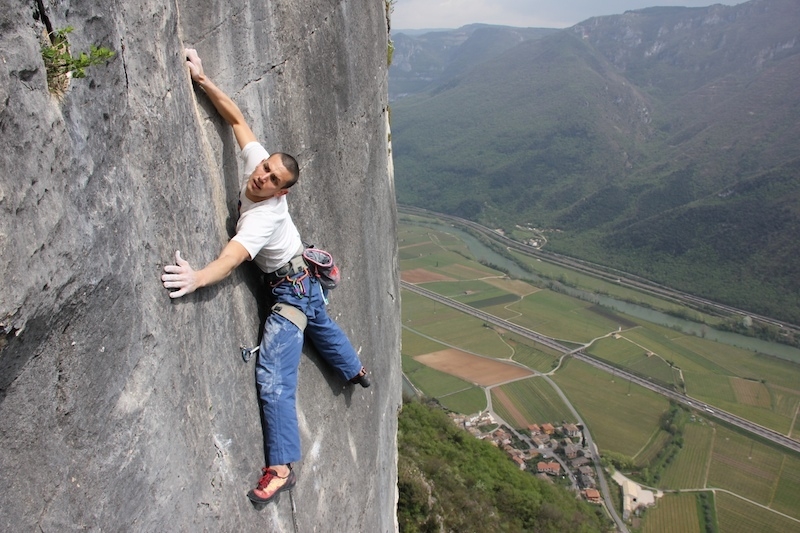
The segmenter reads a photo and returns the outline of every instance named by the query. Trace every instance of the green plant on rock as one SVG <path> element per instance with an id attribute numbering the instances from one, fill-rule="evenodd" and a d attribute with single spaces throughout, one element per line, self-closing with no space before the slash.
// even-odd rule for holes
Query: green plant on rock
<path id="1" fill-rule="evenodd" d="M 394 9 L 395 4 L 397 0 L 384 0 L 386 17 L 387 25 L 388 44 L 387 49 L 387 66 L 391 66 L 395 47 L 393 42 L 391 38 L 391 15 Z"/>
<path id="2" fill-rule="evenodd" d="M 105 47 L 99 47 L 95 45 L 91 45 L 89 53 L 82 52 L 76 56 L 71 55 L 67 35 L 75 29 L 71 25 L 61 29 L 50 32 L 47 36 L 48 43 L 42 45 L 41 52 L 45 65 L 49 92 L 56 94 L 62 94 L 68 85 L 69 78 L 84 78 L 86 75 L 85 68 L 109 61 L 116 53 Z"/>

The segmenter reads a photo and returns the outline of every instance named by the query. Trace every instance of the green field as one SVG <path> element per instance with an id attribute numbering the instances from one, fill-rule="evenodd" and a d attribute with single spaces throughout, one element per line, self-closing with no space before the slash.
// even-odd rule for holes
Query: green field
<path id="1" fill-rule="evenodd" d="M 447 306 L 440 304 L 411 292 L 405 290 L 401 292 L 403 305 L 402 315 L 403 319 L 403 326 L 410 329 L 419 334 L 434 338 L 449 346 L 458 348 L 468 352 L 499 358 L 509 358 L 514 354 L 512 349 L 493 328 L 486 327 L 484 322 Z"/>
<path id="2" fill-rule="evenodd" d="M 656 459 L 659 453 L 669 442 L 671 438 L 671 434 L 660 428 L 656 430 L 647 443 L 633 458 L 635 465 L 639 468 L 648 466 Z"/>
<path id="3" fill-rule="evenodd" d="M 541 290 L 526 297 L 517 303 L 509 305 L 508 308 L 519 313 L 518 317 L 509 320 L 521 326 L 556 339 L 567 340 L 578 343 L 585 343 L 595 338 L 617 330 L 619 325 L 603 315 L 592 311 L 593 304 L 562 294 L 547 290 Z"/>
<path id="4" fill-rule="evenodd" d="M 402 360 L 403 372 L 411 382 L 427 396 L 434 398 L 438 398 L 442 396 L 474 388 L 473 384 L 431 368 L 414 360 L 410 356 L 403 355 Z"/>
<path id="5" fill-rule="evenodd" d="M 632 362 L 646 355 L 646 349 L 630 341 L 621 335 L 617 335 L 601 339 L 593 343 L 587 353 L 603 359 L 620 366 L 627 366 Z"/>
<path id="6" fill-rule="evenodd" d="M 798 494 L 800 494 L 800 458 L 792 455 L 785 455 L 783 463 L 781 467 L 779 482 L 770 507 L 776 510 L 794 517 L 800 519 L 800 502 L 798 502 Z"/>
<path id="7" fill-rule="evenodd" d="M 546 290 L 541 290 L 520 298 L 483 281 L 475 280 L 449 281 L 436 281 L 425 283 L 425 288 L 436 293 L 487 311 L 491 305 L 501 307 L 496 316 L 551 337 L 579 343 L 583 343 L 618 329 L 619 324 L 606 314 L 596 312 L 593 304 L 562 294 Z M 498 311 L 497 307 L 492 310 Z"/>
<path id="8" fill-rule="evenodd" d="M 405 224 L 398 225 L 397 236 L 401 265 L 401 269 L 417 268 L 416 264 L 427 266 L 426 260 L 433 259 L 431 264 L 435 266 L 437 261 L 442 261 L 443 265 L 450 262 L 442 260 L 439 256 L 450 258 L 454 264 L 460 261 L 453 259 L 453 255 L 464 257 L 473 257 L 468 247 L 455 235 L 432 228 Z"/>
<path id="9" fill-rule="evenodd" d="M 800 521 L 790 519 L 724 492 L 717 491 L 715 495 L 719 532 L 724 533 L 787 533 L 800 531 Z"/>
<path id="10" fill-rule="evenodd" d="M 668 494 L 658 500 L 657 505 L 646 512 L 641 531 L 645 533 L 702 533 L 706 530 L 701 525 L 702 517 L 698 516 L 696 495 L 692 493 Z"/>
<path id="11" fill-rule="evenodd" d="M 530 378 L 506 384 L 499 387 L 508 397 L 516 408 L 525 418 L 526 424 L 516 429 L 525 429 L 527 425 L 535 423 L 539 424 L 548 422 L 558 426 L 563 421 L 576 423 L 575 418 L 550 384 L 542 378 Z M 495 399 L 493 390 L 493 407 L 499 413 L 504 410 L 501 403 Z M 505 420 L 512 421 L 515 417 L 501 415 Z"/>
<path id="12" fill-rule="evenodd" d="M 659 487 L 669 489 L 693 489 L 711 487 L 727 490 L 800 520 L 800 507 L 797 502 L 797 496 L 800 492 L 800 457 L 760 442 L 727 427 L 713 424 L 700 418 L 684 427 L 684 445 L 676 459 L 665 471 Z M 708 472 L 708 481 L 704 479 Z"/>
<path id="13" fill-rule="evenodd" d="M 661 415 L 668 410 L 669 404 L 665 398 L 618 377 L 616 379 L 604 372 L 574 359 L 568 359 L 552 378 L 570 400 L 588 426 L 598 447 L 633 457 L 646 444 L 659 424 Z"/>
<path id="14" fill-rule="evenodd" d="M 420 335 L 405 327 L 402 328 L 402 353 L 405 355 L 414 356 L 426 354 L 443 350 L 448 347 L 427 337 Z"/>
<path id="15" fill-rule="evenodd" d="M 661 487 L 671 489 L 682 489 L 705 488 L 705 480 L 711 454 L 714 435 L 714 430 L 708 423 L 701 419 L 700 421 L 686 424 L 684 428 L 684 444 L 675 461 L 665 469 L 661 479 Z"/>
<path id="16" fill-rule="evenodd" d="M 469 389 L 438 397 L 438 401 L 447 409 L 466 415 L 475 414 L 486 409 L 487 405 L 485 393 L 482 387 L 474 386 Z"/>
<path id="17" fill-rule="evenodd" d="M 465 280 L 461 281 L 435 281 L 424 283 L 425 288 L 438 294 L 469 304 L 474 301 L 489 299 L 509 295 L 506 291 L 480 280 Z"/>
<path id="18" fill-rule="evenodd" d="M 544 372 L 551 370 L 558 361 L 561 353 L 528 339 L 523 339 L 512 334 L 503 336 L 504 340 L 511 346 L 514 352 L 512 358 L 515 361 L 533 370 Z"/>
<path id="19" fill-rule="evenodd" d="M 463 314 L 448 306 L 446 306 L 412 292 L 404 290 L 401 293 L 402 306 L 401 317 L 403 325 L 414 329 L 424 326 L 432 321 L 440 322 L 455 319 L 463 316 Z"/>
<path id="20" fill-rule="evenodd" d="M 709 470 L 708 486 L 722 488 L 764 505 L 769 505 L 777 486 L 782 464 L 784 459 L 784 454 L 771 447 L 740 434 L 723 426 L 717 425 L 713 448 L 711 466 Z"/>
<path id="21" fill-rule="evenodd" d="M 751 378 L 795 390 L 800 394 L 800 365 L 778 358 L 763 355 L 732 346 L 725 345 L 701 338 L 692 336 L 681 336 L 673 340 L 676 344 L 686 347 L 692 353 L 715 365 L 714 370 L 722 369 L 723 374 L 744 378 Z"/>

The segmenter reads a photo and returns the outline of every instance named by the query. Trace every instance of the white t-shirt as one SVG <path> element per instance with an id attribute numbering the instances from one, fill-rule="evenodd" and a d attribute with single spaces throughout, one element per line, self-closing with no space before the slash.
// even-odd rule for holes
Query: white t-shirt
<path id="1" fill-rule="evenodd" d="M 243 245 L 258 266 L 263 271 L 269 273 L 284 265 L 302 249 L 302 241 L 288 211 L 286 195 L 271 198 L 258 202 L 253 202 L 246 197 L 247 180 L 258 164 L 270 155 L 259 142 L 250 142 L 242 149 L 241 156 L 244 161 L 244 170 L 245 180 L 240 192 L 239 218 L 236 229 L 236 235 L 231 239 Z"/>

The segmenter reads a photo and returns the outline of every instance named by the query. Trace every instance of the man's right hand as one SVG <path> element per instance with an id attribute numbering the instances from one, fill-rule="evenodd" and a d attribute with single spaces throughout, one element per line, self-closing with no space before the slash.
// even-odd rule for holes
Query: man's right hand
<path id="1" fill-rule="evenodd" d="M 164 269 L 166 273 L 162 275 L 162 281 L 165 288 L 170 289 L 179 289 L 168 294 L 172 298 L 177 298 L 193 292 L 198 288 L 198 282 L 196 273 L 191 267 L 187 261 L 181 258 L 180 251 L 176 251 L 175 256 L 176 265 L 166 265 Z"/>
<path id="2" fill-rule="evenodd" d="M 196 49 L 185 49 L 187 67 L 188 67 L 193 80 L 198 83 L 202 83 L 205 78 L 201 60 L 198 55 Z"/>

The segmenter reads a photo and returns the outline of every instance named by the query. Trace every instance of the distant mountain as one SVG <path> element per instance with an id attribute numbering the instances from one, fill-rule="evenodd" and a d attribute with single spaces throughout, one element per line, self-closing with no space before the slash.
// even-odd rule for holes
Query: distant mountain
<path id="1" fill-rule="evenodd" d="M 399 30 L 392 35 L 394 50 L 390 72 L 391 81 L 389 90 L 390 100 L 423 92 L 444 84 L 482 62 L 488 60 L 526 40 L 537 39 L 558 31 L 553 29 L 531 28 L 518 28 L 480 24 L 473 24 L 454 30 L 436 30 L 421 34 L 417 31 Z"/>
<path id="2" fill-rule="evenodd" d="M 548 244 L 553 250 L 636 272 L 683 289 L 800 324 L 800 194 L 800 11 L 796 0 L 755 0 L 736 6 L 651 8 L 587 20 L 573 27 L 543 35 L 534 30 L 484 26 L 395 39 L 400 60 L 390 68 L 390 91 L 398 97 L 392 104 L 392 137 L 398 202 L 470 218 L 509 231 L 520 224 L 552 229 Z"/>

